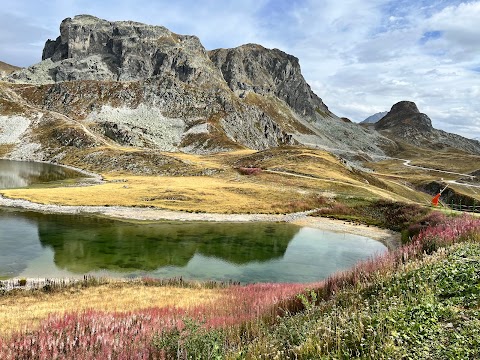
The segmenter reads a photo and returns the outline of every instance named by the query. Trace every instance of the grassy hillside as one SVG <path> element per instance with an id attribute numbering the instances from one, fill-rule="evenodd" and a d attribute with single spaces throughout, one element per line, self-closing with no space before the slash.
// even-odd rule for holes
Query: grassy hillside
<path id="1" fill-rule="evenodd" d="M 328 359 L 351 358 L 474 359 L 480 357 L 479 307 L 480 219 L 463 216 L 454 218 L 442 216 L 437 225 L 423 229 L 411 243 L 375 259 L 359 264 L 352 270 L 337 274 L 322 282 L 310 284 L 263 284 L 221 287 L 207 284 L 202 296 L 211 299 L 192 307 L 188 301 L 174 306 L 152 304 L 151 308 L 132 308 L 127 313 L 99 307 L 94 301 L 90 310 L 75 310 L 51 314 L 46 318 L 29 323 L 19 319 L 16 333 L 12 331 L 12 319 L 9 323 L 10 329 L 5 330 L 5 322 L 0 322 L 4 334 L 0 341 L 0 357 L 6 359 L 21 358 L 56 359 L 102 359 L 106 357 L 132 359 L 191 359 L 256 359 L 323 358 Z M 50 288 L 34 293 L 40 303 L 51 300 L 54 311 L 54 300 L 63 296 L 59 292 L 70 292 L 79 299 L 84 294 L 99 292 L 87 285 L 55 290 Z M 24 298 L 32 299 L 32 293 L 6 293 L 0 299 L 2 307 L 21 309 Z M 147 279 L 143 286 L 154 289 L 163 284 Z M 119 301 L 113 297 L 111 303 Z"/>
<path id="2" fill-rule="evenodd" d="M 302 312 L 284 317 L 274 325 L 263 327 L 260 335 L 244 350 L 245 358 L 346 359 L 356 358 L 371 359 L 478 359 L 480 355 L 480 277 L 478 271 L 480 264 L 480 243 L 458 244 L 417 261 L 409 263 L 395 273 L 377 277 L 373 281 L 343 290 L 328 300 L 317 303 L 316 291 L 300 297 L 306 307 Z"/>
<path id="3" fill-rule="evenodd" d="M 222 213 L 282 213 L 308 210 L 321 207 L 328 203 L 342 202 L 352 197 L 370 200 L 382 199 L 429 204 L 430 197 L 393 179 L 379 179 L 372 174 L 350 168 L 337 157 L 325 151 L 295 147 L 283 147 L 257 152 L 246 150 L 205 156 L 188 154 L 147 152 L 136 149 L 106 148 L 101 151 L 108 152 L 108 157 L 96 158 L 98 150 L 77 151 L 76 156 L 67 157 L 69 164 L 95 171 L 100 171 L 107 182 L 96 186 L 41 189 L 16 189 L 0 191 L 2 195 L 12 198 L 19 198 L 45 204 L 126 206 L 149 207 L 187 211 Z M 112 171 L 108 162 L 113 160 L 118 165 L 121 161 L 127 164 L 143 163 L 127 172 Z M 148 174 L 149 162 L 155 159 L 159 161 L 154 173 Z M 258 168 L 254 175 L 243 172 L 244 168 Z"/>
<path id="4" fill-rule="evenodd" d="M 9 74 L 19 69 L 20 69 L 20 67 L 14 66 L 1 61 L 0 62 L 0 76 L 2 72 L 5 74 Z"/>

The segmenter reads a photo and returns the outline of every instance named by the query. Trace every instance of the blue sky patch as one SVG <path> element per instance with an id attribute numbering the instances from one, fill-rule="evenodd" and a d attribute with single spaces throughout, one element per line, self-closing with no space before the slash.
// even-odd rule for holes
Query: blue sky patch
<path id="1" fill-rule="evenodd" d="M 424 44 L 431 40 L 435 40 L 441 38 L 443 34 L 443 32 L 441 31 L 427 31 L 429 32 L 425 32 L 420 40 L 420 44 Z"/>

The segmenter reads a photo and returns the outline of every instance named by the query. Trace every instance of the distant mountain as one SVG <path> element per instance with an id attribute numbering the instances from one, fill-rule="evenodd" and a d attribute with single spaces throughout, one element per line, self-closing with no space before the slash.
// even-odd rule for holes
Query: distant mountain
<path id="1" fill-rule="evenodd" d="M 395 141 L 399 140 L 416 146 L 440 150 L 448 147 L 473 153 L 480 154 L 480 142 L 433 128 L 431 120 L 426 114 L 421 113 L 415 103 L 408 101 L 402 101 L 393 105 L 390 111 L 380 120 L 374 125 L 376 130 L 380 132 L 385 136 Z"/>
<path id="2" fill-rule="evenodd" d="M 362 124 L 372 124 L 377 122 L 385 116 L 388 112 L 386 111 L 384 112 L 380 112 L 370 116 L 361 122 L 359 123 Z"/>

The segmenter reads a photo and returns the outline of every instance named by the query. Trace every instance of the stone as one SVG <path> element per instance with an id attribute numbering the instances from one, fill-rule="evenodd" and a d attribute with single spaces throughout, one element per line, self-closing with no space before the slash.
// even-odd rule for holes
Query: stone
<path id="1" fill-rule="evenodd" d="M 380 120 L 374 124 L 376 130 L 381 132 L 385 136 L 395 141 L 403 141 L 419 147 L 424 147 L 436 150 L 440 150 L 448 147 L 476 154 L 480 154 L 480 142 L 475 140 L 465 138 L 459 135 L 449 133 L 434 128 L 431 120 L 427 115 L 420 112 L 416 104 L 410 101 L 400 101 L 392 106 L 391 110 Z"/>

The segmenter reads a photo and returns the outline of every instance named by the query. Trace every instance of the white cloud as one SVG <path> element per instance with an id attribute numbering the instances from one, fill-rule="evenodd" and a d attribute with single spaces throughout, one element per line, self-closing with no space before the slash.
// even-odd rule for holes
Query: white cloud
<path id="1" fill-rule="evenodd" d="M 477 12 L 480 8 L 480 1 L 471 3 L 436 8 L 411 2 L 402 7 L 402 14 L 375 11 L 371 14 L 365 14 L 364 21 L 355 21 L 355 30 L 343 32 L 338 29 L 312 25 L 314 36 L 305 31 L 304 42 L 309 44 L 309 48 L 292 46 L 289 50 L 300 57 L 306 78 L 312 83 L 312 87 L 332 110 L 338 114 L 359 121 L 376 112 L 388 110 L 395 103 L 401 100 L 415 101 L 423 112 L 427 113 L 435 126 L 471 137 L 480 136 L 480 105 L 477 100 L 479 91 L 480 73 L 468 69 L 479 67 L 478 51 L 480 35 Z M 355 10 L 362 5 L 349 9 L 342 7 L 343 14 L 338 17 L 353 17 Z M 432 39 L 421 43 L 426 32 L 431 32 Z M 376 10 L 389 8 L 386 0 L 381 7 L 377 1 Z M 315 39 L 328 36 L 330 43 Z"/>

